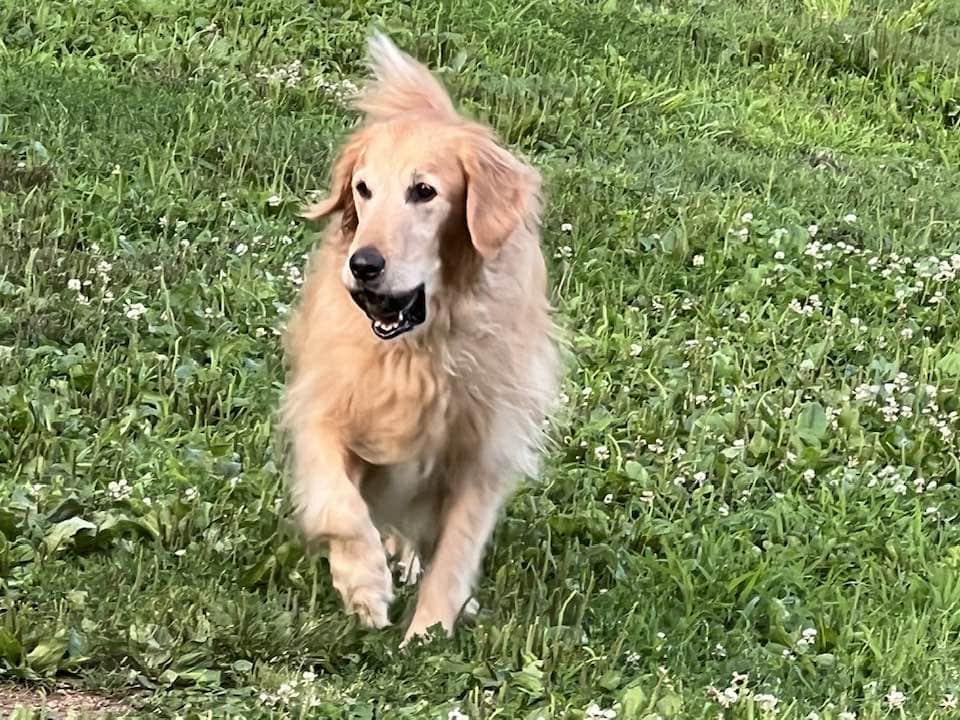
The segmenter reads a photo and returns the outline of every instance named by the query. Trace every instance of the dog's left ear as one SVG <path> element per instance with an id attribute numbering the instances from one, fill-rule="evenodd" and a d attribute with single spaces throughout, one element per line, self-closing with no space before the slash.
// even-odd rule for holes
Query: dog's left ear
<path id="1" fill-rule="evenodd" d="M 484 259 L 493 259 L 521 224 L 529 220 L 535 220 L 540 188 L 540 176 L 534 169 L 522 163 L 490 138 L 473 139 L 463 147 L 460 158 L 466 178 L 466 224 L 473 246 Z"/>
<path id="2" fill-rule="evenodd" d="M 342 149 L 333 169 L 329 195 L 327 198 L 309 206 L 301 213 L 302 217 L 311 220 L 318 220 L 338 211 L 342 212 L 341 225 L 346 232 L 356 230 L 358 220 L 353 197 L 352 179 L 354 170 L 366 141 L 366 136 L 361 132 L 356 132 Z"/>

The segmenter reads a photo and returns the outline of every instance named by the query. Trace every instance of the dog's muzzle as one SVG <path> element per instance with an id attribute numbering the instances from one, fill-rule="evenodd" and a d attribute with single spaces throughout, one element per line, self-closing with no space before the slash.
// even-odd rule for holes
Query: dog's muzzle
<path id="1" fill-rule="evenodd" d="M 350 291 L 352 299 L 365 313 L 372 322 L 372 330 L 377 337 L 386 340 L 397 337 L 415 328 L 426 320 L 426 305 L 425 288 L 422 284 L 413 290 L 406 293 L 394 294 L 385 294 L 362 288 Z"/>

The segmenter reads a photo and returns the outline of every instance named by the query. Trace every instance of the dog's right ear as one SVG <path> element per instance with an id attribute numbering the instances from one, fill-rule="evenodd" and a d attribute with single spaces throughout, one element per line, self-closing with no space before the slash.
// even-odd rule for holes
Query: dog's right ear
<path id="1" fill-rule="evenodd" d="M 358 219 L 353 197 L 352 181 L 355 168 L 360 158 L 366 139 L 364 132 L 356 132 L 342 149 L 334 165 L 331 182 L 329 196 L 325 199 L 311 205 L 302 212 L 301 216 L 310 220 L 320 220 L 337 211 L 341 212 L 341 227 L 346 232 L 353 232 L 357 228 Z"/>

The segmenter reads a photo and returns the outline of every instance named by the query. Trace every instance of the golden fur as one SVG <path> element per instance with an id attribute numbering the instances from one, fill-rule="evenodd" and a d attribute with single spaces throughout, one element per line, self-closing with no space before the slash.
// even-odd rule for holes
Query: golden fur
<path id="1" fill-rule="evenodd" d="M 378 34 L 369 43 L 375 77 L 355 105 L 366 114 L 366 123 L 349 138 L 335 163 L 330 197 L 308 209 L 304 216 L 314 219 L 339 214 L 310 260 L 299 306 L 291 319 L 285 340 L 290 369 L 283 412 L 293 451 L 293 491 L 301 524 L 308 538 L 327 542 L 332 579 L 347 609 L 369 626 L 386 626 L 393 585 L 384 546 L 403 555 L 409 571 L 422 561 L 425 571 L 404 643 L 438 623 L 449 633 L 467 600 L 498 514 L 516 479 L 538 473 L 543 423 L 557 392 L 558 362 L 540 239 L 540 174 L 498 145 L 489 129 L 458 116 L 446 92 L 429 71 Z M 425 324 L 393 340 L 380 340 L 347 291 L 346 258 L 359 247 L 373 245 L 387 258 L 388 279 L 398 291 L 425 282 L 428 312 Z M 411 177 L 429 177 L 439 190 L 438 199 L 425 206 L 405 204 L 401 193 Z M 354 186 L 360 173 L 375 188 L 369 201 L 356 195 Z"/>

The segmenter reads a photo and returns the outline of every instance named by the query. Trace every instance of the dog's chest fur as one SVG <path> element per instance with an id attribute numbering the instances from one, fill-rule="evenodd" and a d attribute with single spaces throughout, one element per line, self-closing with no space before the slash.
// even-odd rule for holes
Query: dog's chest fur
<path id="1" fill-rule="evenodd" d="M 346 441 L 351 450 L 370 464 L 381 466 L 417 463 L 429 468 L 436 465 L 440 458 L 436 456 L 450 445 L 450 434 L 459 424 L 451 409 L 463 407 L 455 396 L 459 390 L 458 385 L 443 373 L 429 354 L 412 351 L 404 347 L 399 347 L 378 354 L 370 360 L 374 367 L 356 375 L 350 397 L 345 404 L 350 410 Z"/>

